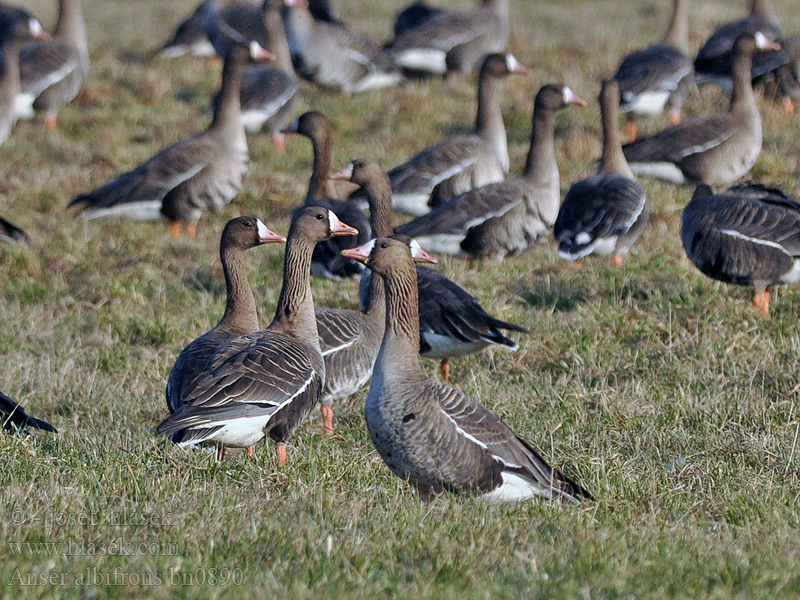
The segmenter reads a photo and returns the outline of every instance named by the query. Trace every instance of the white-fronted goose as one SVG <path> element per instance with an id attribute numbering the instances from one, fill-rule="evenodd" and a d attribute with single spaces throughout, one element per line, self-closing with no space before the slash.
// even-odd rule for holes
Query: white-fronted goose
<path id="1" fill-rule="evenodd" d="M 365 409 L 367 427 L 374 445 L 391 470 L 416 488 L 423 498 L 445 491 L 474 493 L 491 502 L 521 501 L 541 496 L 578 503 L 583 498 L 592 499 L 591 494 L 549 465 L 532 445 L 518 437 L 502 420 L 462 392 L 428 378 L 422 368 L 418 354 L 419 324 L 416 272 L 408 246 L 401 241 L 388 238 L 380 238 L 348 253 L 357 257 L 385 281 L 387 310 L 385 333 L 375 366 Z"/>
<path id="2" fill-rule="evenodd" d="M 555 155 L 554 133 L 556 112 L 571 104 L 587 104 L 564 85 L 548 84 L 540 89 L 534 102 L 533 121 L 530 147 L 523 176 L 515 179 L 491 184 L 465 192 L 440 205 L 429 213 L 399 227 L 396 232 L 415 238 L 423 246 L 434 252 L 460 255 L 465 254 L 475 257 L 487 256 L 497 259 L 520 253 L 532 245 L 551 228 L 556 218 L 560 204 L 560 181 Z"/>
<path id="3" fill-rule="evenodd" d="M 58 432 L 54 427 L 45 421 L 34 418 L 27 414 L 23 407 L 0 391 L 0 425 L 6 431 L 10 433 L 26 433 L 26 428 L 33 428 L 56 433 Z"/>
<path id="4" fill-rule="evenodd" d="M 465 74 L 478 68 L 488 54 L 505 51 L 510 33 L 508 0 L 483 0 L 482 8 L 469 12 L 447 12 L 434 17 L 397 37 L 390 46 L 390 51 L 399 65 L 410 70 L 444 74 L 450 72 Z"/>
<path id="5" fill-rule="evenodd" d="M 402 10 L 396 15 L 393 32 L 396 39 L 405 33 L 440 15 L 444 14 L 445 11 L 432 6 L 429 0 L 418 0 Z"/>
<path id="6" fill-rule="evenodd" d="M 498 79 L 509 74 L 526 74 L 530 71 L 518 62 L 511 54 L 494 54 L 487 57 L 482 66 L 478 86 L 478 103 L 475 134 L 454 137 L 422 151 L 406 162 L 391 169 L 389 173 L 393 191 L 393 207 L 399 212 L 415 216 L 420 216 L 430 211 L 432 207 L 468 190 L 503 180 L 509 166 L 506 132 L 502 115 Z M 353 197 L 360 196 L 358 191 Z"/>
<path id="7" fill-rule="evenodd" d="M 766 317 L 769 312 L 770 286 L 800 281 L 800 202 L 778 190 L 752 183 L 744 183 L 733 186 L 723 193 L 715 194 L 708 186 L 700 185 L 683 211 L 681 233 L 682 243 L 689 258 L 698 269 L 709 277 L 728 283 L 754 286 L 755 292 L 753 303 Z"/>
<path id="8" fill-rule="evenodd" d="M 182 447 L 212 440 L 222 447 L 251 447 L 267 435 L 277 443 L 280 464 L 286 462 L 286 442 L 319 399 L 325 380 L 325 365 L 321 354 L 310 284 L 310 263 L 314 245 L 332 235 L 355 235 L 356 230 L 340 222 L 334 214 L 322 207 L 308 207 L 295 214 L 289 233 L 284 264 L 284 278 L 274 320 L 265 330 L 236 338 L 214 355 L 186 392 L 183 406 L 160 424 L 157 431 Z"/>
<path id="9" fill-rule="evenodd" d="M 338 237 L 321 242 L 315 248 L 312 260 L 312 274 L 318 277 L 341 280 L 360 276 L 364 267 L 358 262 L 342 256 L 341 251 L 362 244 L 371 239 L 371 229 L 367 217 L 354 201 L 336 199 L 329 180 L 331 155 L 331 129 L 327 118 L 320 113 L 311 111 L 301 115 L 285 132 L 303 135 L 311 141 L 313 152 L 313 163 L 312 172 L 305 201 L 306 206 L 321 206 L 334 212 L 345 222 L 359 230 L 358 237 Z"/>
<path id="10" fill-rule="evenodd" d="M 230 50 L 235 44 L 245 44 L 251 41 L 256 41 L 261 47 L 266 48 L 270 45 L 263 17 L 263 12 L 260 0 L 207 0 L 203 17 L 203 24 L 207 36 L 219 57 L 226 58 Z"/>
<path id="11" fill-rule="evenodd" d="M 243 255 L 245 250 L 264 244 L 285 242 L 286 238 L 271 231 L 256 217 L 239 217 L 228 222 L 222 232 L 219 251 L 225 280 L 227 296 L 225 312 L 216 326 L 193 341 L 181 351 L 169 375 L 166 390 L 166 400 L 169 411 L 173 413 L 183 405 L 185 391 L 200 372 L 214 353 L 236 337 L 258 331 L 258 320 L 254 296 L 248 281 Z"/>
<path id="12" fill-rule="evenodd" d="M 85 22 L 80 0 L 60 0 L 58 20 L 51 41 L 36 40 L 23 45 L 20 50 L 21 103 L 32 108 L 24 111 L 23 116 L 31 116 L 33 111 L 43 113 L 45 117 L 45 125 L 50 129 L 55 129 L 57 122 L 57 114 L 60 108 L 71 101 L 76 97 L 88 74 L 89 68 L 89 56 Z"/>
<path id="13" fill-rule="evenodd" d="M 141 220 L 169 220 L 174 236 L 179 236 L 181 225 L 186 226 L 191 237 L 195 234 L 197 223 L 203 211 L 214 211 L 230 202 L 237 193 L 248 170 L 248 148 L 241 117 L 240 98 L 241 74 L 248 59 L 260 60 L 272 57 L 255 42 L 234 46 L 225 62 L 223 70 L 222 96 L 210 126 L 205 132 L 169 147 L 134 169 L 92 192 L 76 197 L 69 206 L 81 206 L 83 220 L 111 216 L 124 216 Z"/>
<path id="14" fill-rule="evenodd" d="M 32 241 L 25 231 L 6 220 L 0 217 L 0 241 L 18 244 L 26 246 L 32 246 Z"/>
<path id="15" fill-rule="evenodd" d="M 619 99 L 619 88 L 615 79 L 603 81 L 599 99 L 602 114 L 603 134 L 603 153 L 598 173 L 573 185 L 567 193 L 559 211 L 554 227 L 554 235 L 558 245 L 558 255 L 569 260 L 575 260 L 593 253 L 604 256 L 613 255 L 614 264 L 620 264 L 623 256 L 641 233 L 647 217 L 645 189 L 637 182 L 622 152 L 617 122 Z"/>
<path id="16" fill-rule="evenodd" d="M 173 35 L 164 45 L 158 53 L 162 58 L 174 58 L 188 54 L 193 56 L 208 57 L 215 55 L 215 51 L 205 31 L 204 22 L 207 0 L 203 0 L 197 7 L 186 19 L 179 24 Z"/>
<path id="17" fill-rule="evenodd" d="M 754 164 L 761 150 L 762 140 L 761 120 L 750 79 L 750 67 L 753 55 L 760 49 L 772 49 L 778 46 L 757 32 L 754 36 L 746 35 L 738 38 L 735 45 L 734 84 L 729 110 L 723 114 L 696 117 L 650 136 L 624 146 L 623 150 L 633 172 L 639 175 L 651 176 L 677 183 L 704 183 L 712 186 L 730 183 L 746 174 Z"/>
<path id="18" fill-rule="evenodd" d="M 672 125 L 680 123 L 680 109 L 694 86 L 694 69 L 692 60 L 688 57 L 688 0 L 674 0 L 672 19 L 662 42 L 634 52 L 624 57 L 614 77 L 618 81 L 621 95 L 621 108 L 628 118 L 627 132 L 629 141 L 635 141 L 637 132 L 634 115 L 660 115 L 667 107 Z"/>
<path id="19" fill-rule="evenodd" d="M 307 0 L 285 0 L 284 23 L 293 60 L 298 73 L 322 87 L 342 90 L 348 93 L 358 93 L 373 89 L 396 85 L 401 81 L 402 75 L 390 57 L 375 44 L 341 24 L 334 24 L 315 20 L 309 11 Z"/>

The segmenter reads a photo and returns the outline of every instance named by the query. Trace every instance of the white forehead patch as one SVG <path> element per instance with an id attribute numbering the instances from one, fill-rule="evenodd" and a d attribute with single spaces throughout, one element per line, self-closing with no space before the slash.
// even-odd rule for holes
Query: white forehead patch
<path id="1" fill-rule="evenodd" d="M 515 55 L 508 53 L 510 54 L 506 54 L 506 59 L 507 67 L 508 71 L 513 72 L 522 66 L 519 62 L 514 56 Z"/>
<path id="2" fill-rule="evenodd" d="M 410 243 L 410 248 L 412 257 L 417 258 L 418 258 L 422 249 L 418 242 L 417 241 L 412 239 Z"/>
<path id="3" fill-rule="evenodd" d="M 375 238 L 362 245 L 361 248 L 364 254 L 368 256 L 371 255 L 373 249 L 377 240 Z"/>
<path id="4" fill-rule="evenodd" d="M 263 222 L 259 219 L 256 219 L 257 225 L 257 229 L 259 237 L 263 239 L 267 238 L 270 234 L 270 232 Z"/>
<path id="5" fill-rule="evenodd" d="M 564 86 L 563 91 L 563 103 L 568 104 L 578 98 L 574 93 L 568 86 Z"/>
<path id="6" fill-rule="evenodd" d="M 32 17 L 29 21 L 29 26 L 30 34 L 35 37 L 42 33 L 42 27 L 39 21 Z"/>
<path id="7" fill-rule="evenodd" d="M 333 211 L 328 210 L 328 215 L 330 228 L 331 230 L 335 229 L 340 222 L 340 221 Z"/>
<path id="8" fill-rule="evenodd" d="M 754 36 L 757 48 L 764 49 L 768 45 L 768 41 L 765 35 L 761 31 L 757 31 Z"/>

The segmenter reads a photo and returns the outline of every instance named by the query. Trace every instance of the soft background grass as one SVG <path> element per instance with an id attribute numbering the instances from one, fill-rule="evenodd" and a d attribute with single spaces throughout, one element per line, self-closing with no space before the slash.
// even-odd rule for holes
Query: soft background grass
<path id="1" fill-rule="evenodd" d="M 55 423 L 60 435 L 0 439 L 0 596 L 6 598 L 261 598 L 314 598 L 793 597 L 800 596 L 798 441 L 800 418 L 797 411 L 800 289 L 778 289 L 771 319 L 762 319 L 749 303 L 750 291 L 714 283 L 700 275 L 685 258 L 678 236 L 680 213 L 692 191 L 646 180 L 652 216 L 648 228 L 621 269 L 599 259 L 576 265 L 559 261 L 550 242 L 503 264 L 442 260 L 442 270 L 473 292 L 490 312 L 530 328 L 516 354 L 492 350 L 454 363 L 454 384 L 483 401 L 600 499 L 575 509 L 538 502 L 499 507 L 448 495 L 423 505 L 405 484 L 389 473 L 369 442 L 361 414 L 365 391 L 336 408 L 336 437 L 324 439 L 317 411 L 291 441 L 288 466 L 278 469 L 272 445 L 258 447 L 254 459 L 236 453 L 220 465 L 208 453 L 180 451 L 154 435 L 154 427 L 166 414 L 163 392 L 168 371 L 182 346 L 217 322 L 225 301 L 216 243 L 227 218 L 254 213 L 285 234 L 288 209 L 301 201 L 309 174 L 310 144 L 294 137 L 281 157 L 264 135 L 251 137 L 251 172 L 239 197 L 221 214 L 204 216 L 197 240 L 172 240 L 165 225 L 117 221 L 78 223 L 63 208 L 71 198 L 134 166 L 164 146 L 206 127 L 203 111 L 220 75 L 202 59 L 150 60 L 150 55 L 194 4 L 194 0 L 84 0 L 94 63 L 79 100 L 62 110 L 57 133 L 23 121 L 1 150 L 0 213 L 31 232 L 36 248 L 0 247 L 0 386 L 34 413 Z M 563 187 L 591 172 L 601 144 L 596 95 L 600 78 L 612 73 L 622 53 L 660 38 L 669 15 L 668 2 L 625 0 L 541 2 L 514 0 L 512 50 L 535 74 L 506 80 L 504 105 L 514 173 L 519 172 L 526 151 L 533 94 L 542 83 L 562 80 L 590 101 L 589 108 L 565 111 L 558 118 L 558 155 Z M 328 114 L 335 131 L 334 167 L 362 155 L 375 155 L 388 167 L 444 136 L 470 129 L 474 113 L 474 88 L 430 81 L 350 98 L 305 87 L 306 105 Z M 764 148 L 753 178 L 797 193 L 798 127 L 775 105 L 763 101 Z M 252 279 L 264 322 L 269 322 L 278 291 L 281 250 L 273 246 L 249 252 Z M 344 19 L 378 40 L 387 37 L 392 16 L 404 2 L 337 0 Z M 696 49 L 715 24 L 743 14 L 745 1 L 709 0 L 691 6 L 692 47 Z M 319 305 L 356 306 L 356 284 L 314 281 Z M 724 109 L 725 100 L 707 92 L 687 105 L 689 114 Z M 786 31 L 800 31 L 800 18 L 792 1 L 775 0 Z M 53 22 L 54 1 L 25 0 L 45 24 Z M 16 547 L 22 542 L 73 542 L 57 548 Z M 138 552 L 124 557 L 114 541 Z M 642 124 L 645 131 L 664 126 L 657 120 Z"/>

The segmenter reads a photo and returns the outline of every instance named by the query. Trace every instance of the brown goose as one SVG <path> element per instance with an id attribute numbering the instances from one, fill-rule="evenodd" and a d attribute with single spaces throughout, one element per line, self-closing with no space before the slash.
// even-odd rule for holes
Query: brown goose
<path id="1" fill-rule="evenodd" d="M 614 264 L 620 264 L 624 255 L 641 233 L 647 217 L 645 189 L 637 182 L 626 161 L 621 148 L 617 122 L 619 98 L 619 87 L 614 79 L 603 82 L 599 98 L 603 125 L 603 155 L 598 173 L 573 185 L 565 197 L 554 226 L 554 235 L 558 245 L 558 255 L 571 261 L 592 254 L 607 255 L 612 254 Z"/>
<path id="2" fill-rule="evenodd" d="M 28 117 L 34 111 L 43 113 L 45 117 L 45 124 L 50 130 L 57 126 L 57 114 L 60 108 L 71 101 L 76 97 L 88 74 L 89 68 L 89 56 L 85 22 L 80 0 L 60 0 L 58 21 L 51 41 L 34 41 L 24 45 L 20 48 L 21 102 L 33 108 L 24 114 Z"/>
<path id="3" fill-rule="evenodd" d="M 754 164 L 761 150 L 762 140 L 761 120 L 750 80 L 750 68 L 753 56 L 758 50 L 779 48 L 778 44 L 768 41 L 761 33 L 739 37 L 735 43 L 734 84 L 729 111 L 724 114 L 696 117 L 655 134 L 624 146 L 623 150 L 633 172 L 639 175 L 651 176 L 679 183 L 704 183 L 710 185 L 720 185 L 732 182 L 746 174 Z"/>
<path id="4" fill-rule="evenodd" d="M 236 338 L 213 356 L 185 393 L 183 406 L 160 424 L 157 431 L 182 447 L 212 440 L 222 447 L 250 447 L 267 435 L 277 443 L 280 464 L 286 462 L 286 443 L 302 420 L 306 417 L 318 400 L 325 380 L 325 367 L 320 349 L 310 285 L 310 263 L 314 245 L 332 235 L 355 235 L 356 230 L 340 222 L 334 214 L 322 207 L 307 207 L 295 215 L 289 232 L 284 267 L 284 279 L 274 320 L 267 329 Z"/>
<path id="5" fill-rule="evenodd" d="M 714 279 L 733 284 L 754 286 L 755 292 L 753 303 L 766 317 L 769 312 L 770 286 L 800 281 L 800 202 L 778 190 L 752 183 L 744 183 L 733 186 L 721 194 L 714 194 L 710 187 L 703 185 L 697 187 L 692 198 L 683 211 L 681 233 L 682 243 L 689 258 L 701 272 Z"/>
<path id="6" fill-rule="evenodd" d="M 0 241 L 5 242 L 14 243 L 26 246 L 33 246 L 31 239 L 25 231 L 6 220 L 0 217 Z"/>
<path id="7" fill-rule="evenodd" d="M 635 141 L 637 131 L 634 115 L 657 115 L 662 113 L 666 107 L 669 111 L 670 122 L 674 125 L 680 123 L 680 110 L 684 102 L 694 87 L 694 69 L 692 60 L 688 57 L 688 0 L 674 0 L 672 20 L 662 42 L 634 52 L 624 57 L 614 77 L 618 81 L 621 94 L 621 108 L 628 118 L 627 132 L 629 141 Z"/>
<path id="8" fill-rule="evenodd" d="M 187 345 L 180 353 L 169 375 L 166 391 L 166 400 L 169 411 L 173 413 L 183 405 L 185 391 L 215 352 L 236 337 L 258 331 L 258 320 L 254 297 L 248 281 L 243 256 L 245 250 L 264 244 L 285 242 L 286 238 L 271 231 L 256 217 L 239 217 L 228 222 L 222 233 L 219 251 L 226 285 L 227 295 L 225 311 L 219 323 L 213 328 Z"/>
<path id="9" fill-rule="evenodd" d="M 248 59 L 261 60 L 273 57 L 254 42 L 247 45 L 234 46 L 225 62 L 223 72 L 222 97 L 210 126 L 205 132 L 169 147 L 134 169 L 92 192 L 76 197 L 69 206 L 81 206 L 83 220 L 112 216 L 126 216 L 141 220 L 169 220 L 174 236 L 179 236 L 181 225 L 186 226 L 190 236 L 195 236 L 197 223 L 203 211 L 214 211 L 231 201 L 237 193 L 248 170 L 248 148 L 241 117 L 240 98 L 241 74 Z"/>
<path id="10" fill-rule="evenodd" d="M 434 252 L 478 257 L 487 256 L 497 259 L 520 253 L 532 245 L 551 228 L 557 216 L 560 203 L 560 181 L 555 155 L 554 133 L 556 112 L 571 104 L 587 104 L 564 85 L 548 84 L 541 88 L 534 101 L 533 123 L 530 147 L 523 177 L 491 184 L 465 192 L 440 205 L 430 212 L 398 228 L 396 232 L 415 238 L 422 245 Z"/>
<path id="11" fill-rule="evenodd" d="M 53 426 L 46 422 L 35 418 L 27 414 L 23 407 L 0 391 L 0 425 L 6 431 L 10 433 L 26 433 L 26 428 L 33 428 L 56 433 L 58 432 Z"/>
<path id="12" fill-rule="evenodd" d="M 416 273 L 408 246 L 401 241 L 388 238 L 379 238 L 367 245 L 347 252 L 351 257 L 358 258 L 385 281 L 387 300 L 385 333 L 375 366 L 365 409 L 367 427 L 374 445 L 392 471 L 415 487 L 423 498 L 445 490 L 474 493 L 491 502 L 521 501 L 540 496 L 578 503 L 581 498 L 593 499 L 591 494 L 549 465 L 532 445 L 518 437 L 503 421 L 462 392 L 428 378 L 422 368 L 418 354 L 419 325 Z"/>

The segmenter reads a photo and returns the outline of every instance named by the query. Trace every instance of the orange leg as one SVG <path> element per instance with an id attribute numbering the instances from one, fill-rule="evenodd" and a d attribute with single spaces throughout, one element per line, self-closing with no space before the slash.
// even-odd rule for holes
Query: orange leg
<path id="1" fill-rule="evenodd" d="M 287 461 L 287 451 L 285 443 L 278 443 L 277 446 L 278 459 L 279 465 L 285 465 Z"/>
<path id="2" fill-rule="evenodd" d="M 47 116 L 44 121 L 45 126 L 48 130 L 52 131 L 56 129 L 57 127 L 57 118 L 54 116 Z"/>
<path id="3" fill-rule="evenodd" d="M 769 288 L 760 294 L 755 294 L 753 298 L 753 303 L 765 317 L 769 315 L 769 307 L 770 293 Z"/>
<path id="4" fill-rule="evenodd" d="M 783 102 L 784 111 L 787 115 L 792 116 L 794 115 L 795 109 L 793 100 L 790 98 L 785 98 Z"/>
<path id="5" fill-rule="evenodd" d="M 440 364 L 440 372 L 445 383 L 449 383 L 450 369 L 450 363 L 449 359 L 443 359 Z"/>
<path id="6" fill-rule="evenodd" d="M 197 235 L 197 226 L 195 225 L 188 225 L 187 228 L 187 232 L 189 237 L 194 239 Z"/>
<path id="7" fill-rule="evenodd" d="M 620 266 L 622 264 L 623 260 L 622 256 L 618 255 L 613 255 L 612 258 L 612 264 L 616 266 Z"/>
<path id="8" fill-rule="evenodd" d="M 637 124 L 632 120 L 628 120 L 626 127 L 626 133 L 628 140 L 628 142 L 632 142 L 636 140 L 637 136 Z"/>
<path id="9" fill-rule="evenodd" d="M 171 233 L 174 238 L 178 239 L 180 238 L 180 234 L 181 226 L 179 222 L 172 222 L 171 221 L 170 226 Z"/>
<path id="10" fill-rule="evenodd" d="M 247 449 L 247 451 L 250 456 L 254 456 L 254 446 L 248 446 Z"/>
<path id="11" fill-rule="evenodd" d="M 333 412 L 331 406 L 321 406 L 321 411 L 323 419 L 323 433 L 327 435 L 331 435 L 334 433 L 333 424 Z"/>
<path id="12" fill-rule="evenodd" d="M 285 135 L 281 133 L 277 133 L 273 135 L 273 141 L 277 151 L 281 154 L 285 153 Z"/>
<path id="13" fill-rule="evenodd" d="M 673 111 L 669 113 L 669 120 L 672 125 L 676 125 L 680 124 L 681 120 L 681 117 L 678 111 Z"/>

